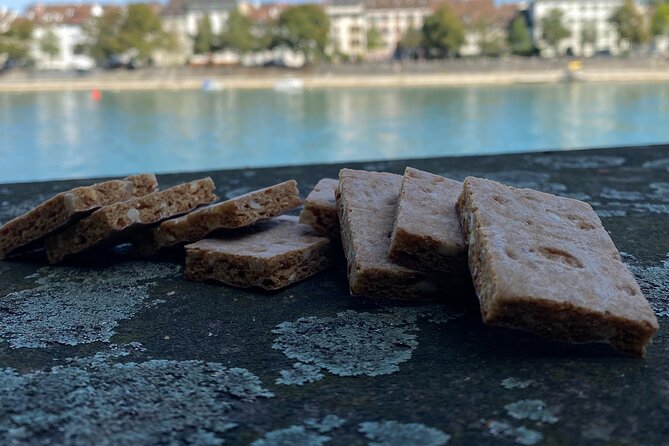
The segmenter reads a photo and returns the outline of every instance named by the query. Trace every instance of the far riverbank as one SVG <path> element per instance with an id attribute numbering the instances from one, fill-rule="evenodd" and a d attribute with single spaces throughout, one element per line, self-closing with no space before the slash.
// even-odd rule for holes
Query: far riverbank
<path id="1" fill-rule="evenodd" d="M 54 72 L 13 72 L 0 76 L 0 91 L 9 92 L 69 91 L 85 91 L 94 89 L 119 91 L 140 90 L 197 90 L 208 87 L 215 89 L 272 89 L 290 77 L 294 85 L 309 89 L 323 88 L 456 86 L 475 85 L 548 84 L 567 81 L 590 82 L 669 82 L 669 62 L 661 59 L 610 59 L 577 62 L 578 70 L 569 70 L 569 60 L 513 60 L 509 61 L 485 60 L 475 61 L 463 60 L 433 63 L 398 63 L 338 66 L 324 66 L 300 70 L 292 70 L 273 68 L 217 68 L 213 67 L 161 69 L 156 68 L 128 71 L 97 71 L 85 74 Z"/>

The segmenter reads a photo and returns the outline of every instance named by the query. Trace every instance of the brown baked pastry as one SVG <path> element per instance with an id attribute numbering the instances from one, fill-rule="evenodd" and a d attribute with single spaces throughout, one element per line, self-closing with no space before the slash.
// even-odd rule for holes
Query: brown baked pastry
<path id="1" fill-rule="evenodd" d="M 395 213 L 402 180 L 401 176 L 389 173 L 342 169 L 340 172 L 339 185 L 336 195 L 343 247 L 346 258 L 350 291 L 352 295 L 380 296 L 404 300 L 430 299 L 459 300 L 462 294 L 461 289 L 443 281 L 443 275 L 439 275 L 421 272 L 392 263 L 388 257 L 390 238 L 395 218 Z"/>
<path id="2" fill-rule="evenodd" d="M 280 215 L 300 205 L 299 191 L 295 180 L 290 180 L 276 185 L 245 194 L 229 200 L 200 208 L 183 216 L 165 221 L 145 234 L 137 237 L 135 241 L 137 251 L 144 255 L 151 255 L 161 249 L 199 240 L 214 231 L 221 229 L 233 229 L 248 226 L 261 220 Z"/>
<path id="3" fill-rule="evenodd" d="M 404 266 L 423 271 L 441 271 L 457 276 L 468 275 L 466 245 L 455 206 L 462 189 L 462 183 L 423 171 L 407 167 L 404 174 L 388 256 L 393 261 Z"/>
<path id="4" fill-rule="evenodd" d="M 332 244 L 330 239 L 318 235 L 308 226 L 299 224 L 297 216 L 281 216 L 257 224 L 253 226 L 234 231 L 223 238 L 205 239 L 186 246 L 186 278 L 194 281 L 215 280 L 240 288 L 258 287 L 270 290 L 276 290 L 305 279 L 330 266 L 333 262 Z"/>
<path id="5" fill-rule="evenodd" d="M 549 338 L 573 342 L 605 341 L 621 351 L 643 356 L 647 344 L 658 328 L 657 320 L 634 278 L 624 264 L 614 244 L 595 212 L 587 203 L 527 189 L 517 189 L 488 180 L 470 177 L 465 180 L 463 191 L 457 206 L 468 245 L 469 265 L 479 299 L 484 322 L 499 326 L 527 330 Z"/>
<path id="6" fill-rule="evenodd" d="M 179 185 L 163 191 L 157 192 L 141 197 L 103 207 L 64 231 L 47 239 L 46 244 L 48 257 L 51 264 L 56 263 L 71 255 L 76 254 L 103 244 L 119 243 L 128 239 L 132 231 L 144 226 L 157 223 L 165 219 L 186 213 L 202 205 L 210 203 L 217 198 L 214 192 L 215 187 L 213 181 L 209 177 Z"/>
<path id="7" fill-rule="evenodd" d="M 38 248 L 45 238 L 75 221 L 84 217 L 100 207 L 127 200 L 131 198 L 143 196 L 158 190 L 158 185 L 154 174 L 141 174 L 127 177 L 121 180 L 112 180 L 73 189 L 59 194 L 40 204 L 28 212 L 4 224 L 0 229 L 0 259 L 34 248 Z"/>
<path id="8" fill-rule="evenodd" d="M 300 223 L 310 225 L 314 230 L 320 234 L 333 238 L 340 236 L 339 223 L 337 212 L 335 192 L 338 186 L 338 180 L 329 178 L 322 178 L 310 193 L 305 201 L 303 209 L 300 214 Z"/>

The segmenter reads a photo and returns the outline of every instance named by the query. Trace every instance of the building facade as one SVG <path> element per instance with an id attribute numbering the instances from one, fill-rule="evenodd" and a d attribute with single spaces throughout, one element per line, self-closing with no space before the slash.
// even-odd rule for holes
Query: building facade
<path id="1" fill-rule="evenodd" d="M 610 23 L 610 19 L 619 7 L 623 5 L 624 0 L 534 0 L 530 6 L 530 14 L 534 41 L 542 56 L 551 57 L 567 54 L 587 57 L 600 53 L 618 54 L 625 49 L 625 44 L 621 45 L 618 33 L 614 25 Z M 563 24 L 570 32 L 570 37 L 564 39 L 558 44 L 557 52 L 546 43 L 542 37 L 543 33 L 542 21 L 555 9 L 563 11 Z"/>
<path id="2" fill-rule="evenodd" d="M 368 29 L 375 29 L 381 34 L 383 46 L 376 51 L 376 56 L 391 56 L 394 52 L 398 44 L 410 29 L 418 30 L 422 28 L 425 18 L 433 14 L 436 5 L 428 0 L 365 0 L 366 11 L 365 15 Z"/>
<path id="3" fill-rule="evenodd" d="M 325 4 L 324 9 L 330 21 L 329 41 L 335 54 L 341 54 L 353 58 L 363 58 L 367 52 L 367 23 L 364 4 L 354 0 Z"/>
<path id="4" fill-rule="evenodd" d="M 88 37 L 83 29 L 87 22 L 102 16 L 107 8 L 97 4 L 65 4 L 53 5 L 37 4 L 28 8 L 25 13 L 25 17 L 33 23 L 33 41 L 31 47 L 31 56 L 35 63 L 36 68 L 47 70 L 88 70 L 94 67 L 95 61 L 89 56 L 83 53 L 83 47 L 87 42 Z M 52 47 L 55 51 L 53 54 L 46 50 L 47 45 Z"/>

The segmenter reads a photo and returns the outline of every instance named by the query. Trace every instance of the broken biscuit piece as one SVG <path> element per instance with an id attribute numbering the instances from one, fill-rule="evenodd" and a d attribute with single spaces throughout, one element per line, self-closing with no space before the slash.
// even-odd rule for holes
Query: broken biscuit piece
<path id="1" fill-rule="evenodd" d="M 38 248 L 40 243 L 48 236 L 101 207 L 152 193 L 158 190 L 158 185 L 154 174 L 141 174 L 127 177 L 121 180 L 112 180 L 73 189 L 59 194 L 40 204 L 25 214 L 15 218 L 0 227 L 0 259 L 33 248 Z"/>
<path id="2" fill-rule="evenodd" d="M 300 214 L 300 223 L 310 225 L 317 232 L 322 235 L 334 238 L 340 235 L 335 193 L 339 183 L 338 180 L 329 178 L 322 178 L 309 194 L 305 201 L 303 209 Z"/>
<path id="3" fill-rule="evenodd" d="M 461 289 L 443 281 L 442 276 L 418 271 L 395 264 L 389 260 L 388 253 L 402 177 L 391 173 L 341 169 L 337 194 L 337 205 L 341 228 L 341 237 L 346 258 L 350 291 L 352 295 L 379 296 L 406 300 L 431 299 L 459 300 L 461 296 Z"/>
<path id="4" fill-rule="evenodd" d="M 233 229 L 248 226 L 261 220 L 280 215 L 300 205 L 299 191 L 295 180 L 290 180 L 273 186 L 254 191 L 232 199 L 200 208 L 181 217 L 167 220 L 135 240 L 136 250 L 143 255 L 152 255 L 161 249 L 199 240 L 216 230 L 223 229 Z"/>
<path id="5" fill-rule="evenodd" d="M 186 266 L 185 275 L 187 279 L 196 281 L 213 280 L 241 288 L 258 287 L 268 290 L 276 290 L 305 279 L 329 267 L 333 262 L 332 244 L 330 240 L 317 234 L 308 226 L 299 224 L 297 217 L 283 216 L 257 223 L 253 226 L 237 230 L 223 238 L 205 239 L 186 246 Z"/>
<path id="6" fill-rule="evenodd" d="M 456 203 L 462 191 L 462 183 L 423 171 L 407 167 L 404 174 L 389 251 L 390 259 L 403 266 L 423 271 L 442 271 L 455 276 L 468 275 L 467 260 L 467 249 L 456 208 Z"/>
<path id="7" fill-rule="evenodd" d="M 209 177 L 175 186 L 166 190 L 154 193 L 141 197 L 103 207 L 64 231 L 47 239 L 46 243 L 49 262 L 53 264 L 61 261 L 67 257 L 103 244 L 119 243 L 126 240 L 133 230 L 148 225 L 157 223 L 165 219 L 187 213 L 202 205 L 209 204 L 217 198 L 214 192 L 215 187 L 213 181 Z"/>
<path id="8" fill-rule="evenodd" d="M 525 330 L 553 339 L 574 342 L 607 342 L 619 350 L 641 356 L 658 326 L 657 319 L 634 278 L 622 261 L 618 251 L 597 215 L 587 203 L 527 189 L 517 189 L 488 180 L 470 177 L 465 180 L 463 191 L 457 206 L 468 247 L 468 259 L 484 322 L 492 325 Z"/>

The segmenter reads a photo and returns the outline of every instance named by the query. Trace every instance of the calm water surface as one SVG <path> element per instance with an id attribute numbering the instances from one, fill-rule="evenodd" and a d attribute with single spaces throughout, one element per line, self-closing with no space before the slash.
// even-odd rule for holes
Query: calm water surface
<path id="1" fill-rule="evenodd" d="M 373 89 L 328 89 L 286 94 L 272 91 L 170 92 L 104 92 L 101 102 L 94 102 L 86 92 L 0 94 L 0 183 L 63 178 L 120 175 L 140 171 L 165 172 L 378 159 L 532 151 L 669 142 L 669 84 L 562 84 L 500 87 Z"/>

